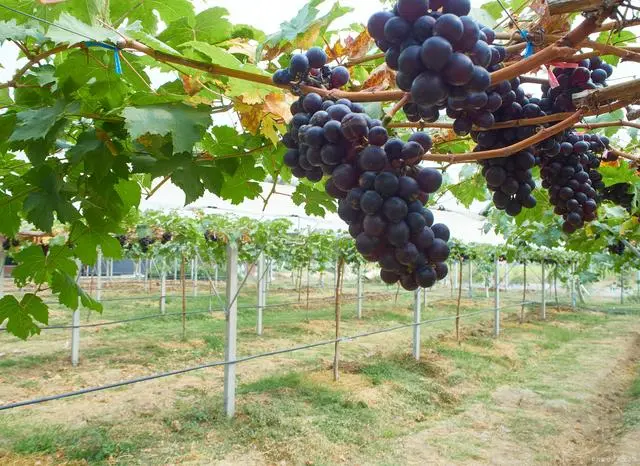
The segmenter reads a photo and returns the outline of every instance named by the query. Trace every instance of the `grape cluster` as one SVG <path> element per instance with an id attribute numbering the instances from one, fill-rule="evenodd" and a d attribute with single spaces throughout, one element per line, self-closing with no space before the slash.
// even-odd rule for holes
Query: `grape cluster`
<path id="1" fill-rule="evenodd" d="M 577 68 L 555 67 L 553 73 L 558 82 L 558 86 L 552 87 L 548 84 L 543 84 L 541 89 L 543 96 L 541 100 L 541 108 L 548 113 L 556 113 L 574 111 L 575 107 L 572 100 L 573 94 L 586 90 L 606 87 L 606 79 L 611 76 L 613 70 L 612 66 L 602 61 L 600 57 L 594 57 L 590 59 L 585 59 L 579 62 Z"/>
<path id="2" fill-rule="evenodd" d="M 204 238 L 206 242 L 216 242 L 218 241 L 218 237 L 216 233 L 214 231 L 207 229 L 204 233 Z"/>
<path id="3" fill-rule="evenodd" d="M 625 249 L 625 245 L 622 241 L 618 241 L 614 243 L 607 246 L 608 249 L 611 254 L 617 255 L 621 255 L 624 253 Z"/>
<path id="4" fill-rule="evenodd" d="M 4 237 L 2 241 L 2 246 L 3 250 L 7 251 L 12 247 L 16 247 L 20 244 L 18 239 L 12 239 L 5 237 Z"/>
<path id="5" fill-rule="evenodd" d="M 339 199 L 338 214 L 349 226 L 350 235 L 355 238 L 357 250 L 369 261 L 377 261 L 381 268 L 380 277 L 387 285 L 399 282 L 404 289 L 413 290 L 419 287 L 431 287 L 436 281 L 444 278 L 448 272 L 445 262 L 449 255 L 449 229 L 443 224 L 434 224 L 434 215 L 423 206 L 429 195 L 440 187 L 442 180 L 440 172 L 431 168 L 420 168 L 414 165 L 400 163 L 403 151 L 410 151 L 417 144 L 424 150 L 420 140 L 430 145 L 430 139 L 425 133 L 414 133 L 407 144 L 393 137 L 382 146 L 372 144 L 364 147 L 358 154 L 357 166 L 343 164 L 344 169 L 336 169 L 327 183 L 329 193 Z"/>
<path id="6" fill-rule="evenodd" d="M 482 173 L 487 183 L 488 189 L 493 192 L 493 202 L 498 209 L 503 210 L 510 216 L 517 216 L 525 208 L 533 208 L 538 204 L 532 193 L 536 186 L 532 173 L 532 169 L 538 161 L 535 147 L 529 147 L 510 156 L 489 159 L 479 162 L 482 166 Z M 515 119 L 536 117 L 544 114 L 540 108 L 537 99 L 526 97 L 518 77 L 508 81 L 504 81 L 490 89 L 491 93 L 501 105 L 492 113 L 496 121 L 505 121 Z M 473 151 L 480 151 L 498 149 L 512 145 L 535 134 L 535 126 L 518 127 L 484 131 L 471 131 L 471 137 L 478 144 Z"/>
<path id="7" fill-rule="evenodd" d="M 326 174 L 325 191 L 338 201 L 338 214 L 349 226 L 349 232 L 356 242 L 356 248 L 366 259 L 381 264 L 381 279 L 387 283 L 399 282 L 407 290 L 430 286 L 447 275 L 446 259 L 449 253 L 448 245 L 449 231 L 445 225 L 434 223 L 433 213 L 423 207 L 430 193 L 435 192 L 443 180 L 438 170 L 416 167 L 422 155 L 432 147 L 432 141 L 428 134 L 421 132 L 414 133 L 406 143 L 396 138 L 390 138 L 381 121 L 368 116 L 361 105 L 345 99 L 323 101 L 319 94 L 309 93 L 292 105 L 293 118 L 283 139 L 289 149 L 284 156 L 284 163 L 291 168 L 295 176 L 320 181 Z"/>
<path id="8" fill-rule="evenodd" d="M 323 100 L 321 96 L 315 93 L 309 93 L 292 104 L 291 109 L 293 117 L 288 126 L 288 131 L 283 137 L 283 143 L 288 149 L 284 156 L 284 164 L 291 168 L 294 175 L 299 178 L 306 178 L 314 182 L 320 181 L 325 174 L 331 174 L 333 170 L 345 161 L 354 162 L 356 154 L 355 142 L 362 138 L 376 139 L 376 137 L 386 139 L 387 135 L 379 120 L 372 119 L 366 114 L 363 106 L 347 99 L 331 100 Z"/>
<path id="9" fill-rule="evenodd" d="M 173 236 L 171 232 L 163 232 L 162 236 L 161 237 L 161 244 L 165 244 L 170 241 L 172 240 Z"/>
<path id="10" fill-rule="evenodd" d="M 600 191 L 600 195 L 603 200 L 607 200 L 626 209 L 630 213 L 632 212 L 634 195 L 629 192 L 631 187 L 630 183 L 618 183 L 602 188 Z"/>
<path id="11" fill-rule="evenodd" d="M 138 242 L 140 246 L 142 252 L 145 253 L 148 251 L 149 246 L 155 243 L 155 238 L 149 237 L 150 236 L 145 236 L 143 237 L 138 239 Z"/>
<path id="12" fill-rule="evenodd" d="M 402 108 L 410 121 L 424 120 L 430 122 L 438 120 L 441 110 L 446 109 L 447 115 L 455 120 L 454 124 L 468 134 L 472 124 L 487 128 L 494 124 L 492 113 L 501 105 L 496 92 L 486 92 L 490 86 L 490 71 L 506 58 L 505 47 L 491 45 L 496 37 L 493 30 L 477 22 L 468 15 L 471 9 L 469 0 L 399 0 L 392 12 L 384 11 L 373 14 L 368 21 L 368 31 L 384 54 L 387 67 L 397 71 L 396 83 L 399 88 L 411 94 L 411 101 Z"/>
<path id="13" fill-rule="evenodd" d="M 589 153 L 592 149 L 599 150 L 601 145 L 604 150 L 604 144 L 596 134 L 591 141 L 591 136 L 578 134 L 573 131 L 569 130 L 560 135 L 562 142 L 558 143 L 557 137 L 548 140 L 559 146 L 557 153 L 555 148 L 551 151 L 556 155 L 544 154 L 541 158 L 541 168 L 542 186 L 548 190 L 550 202 L 555 206 L 554 212 L 564 218 L 563 229 L 566 233 L 572 233 L 583 226 L 585 222 L 595 220 L 597 213 L 597 193 L 593 186 L 591 176 L 593 160 Z"/>
<path id="14" fill-rule="evenodd" d="M 294 54 L 292 57 L 288 68 L 278 70 L 273 74 L 272 79 L 275 84 L 286 85 L 291 83 L 304 84 L 319 88 L 332 89 L 337 89 L 347 84 L 351 78 L 348 69 L 343 66 L 331 67 L 327 65 L 328 58 L 325 52 L 319 47 L 313 47 L 304 53 Z"/>
<path id="15" fill-rule="evenodd" d="M 119 242 L 121 247 L 123 247 L 126 245 L 127 241 L 127 236 L 123 234 L 119 234 L 121 235 L 117 235 L 116 238 Z"/>

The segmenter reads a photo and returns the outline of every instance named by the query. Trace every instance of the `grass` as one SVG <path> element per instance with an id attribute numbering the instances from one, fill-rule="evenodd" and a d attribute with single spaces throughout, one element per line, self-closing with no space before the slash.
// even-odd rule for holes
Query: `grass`
<path id="1" fill-rule="evenodd" d="M 38 410 L 26 411 L 24 417 L 0 417 L 0 450 L 19 455 L 42 454 L 95 463 L 159 464 L 185 462 L 213 462 L 235 452 L 255 449 L 266 462 L 333 464 L 340 462 L 390 464 L 402 463 L 391 447 L 404 436 L 446 420 L 454 428 L 469 429 L 454 415 L 479 402 L 491 410 L 494 403 L 491 394 L 501 385 L 515 384 L 539 392 L 542 398 L 569 398 L 563 376 L 585 370 L 578 355 L 595 339 L 625 327 L 628 317 L 591 313 L 555 313 L 550 308 L 550 321 L 520 325 L 505 319 L 504 334 L 498 343 L 489 334 L 491 312 L 462 321 L 464 339 L 461 346 L 449 339 L 454 322 L 439 322 L 423 329 L 423 358 L 419 363 L 407 355 L 410 329 L 343 344 L 342 380 L 334 385 L 326 374 L 333 348 L 327 347 L 271 359 L 269 373 L 263 373 L 260 365 L 253 365 L 260 373 L 241 372 L 236 419 L 228 421 L 221 408 L 220 372 L 201 372 L 202 378 L 158 393 L 150 387 L 146 401 L 156 406 L 156 401 L 171 400 L 168 407 L 147 410 L 137 405 L 139 393 L 126 400 L 131 407 L 114 418 L 88 414 L 85 425 L 75 428 L 38 417 Z M 219 359 L 224 346 L 223 331 L 225 323 L 221 313 L 188 316 L 187 341 L 181 342 L 180 316 L 84 331 L 81 356 L 83 364 L 72 372 L 68 367 L 67 332 L 43 336 L 51 346 L 35 354 L 6 354 L 0 361 L 3 380 L 19 393 L 49 382 L 24 381 L 23 372 L 45 366 L 63 378 L 59 392 L 76 383 L 95 385 L 89 374 L 119 369 L 126 378 L 142 370 L 146 373 Z M 239 354 L 249 354 L 332 337 L 334 312 L 331 302 L 315 302 L 307 312 L 304 305 L 266 309 L 264 319 L 265 335 L 255 337 L 255 309 L 249 308 L 239 310 Z M 410 321 L 412 295 L 401 293 L 396 307 L 391 299 L 365 300 L 364 320 L 355 319 L 355 303 L 346 303 L 343 309 L 343 335 L 347 335 Z M 437 437 L 429 440 L 444 457 L 452 461 L 484 462 L 483 445 L 462 432 L 451 437 Z M 551 436 L 558 432 L 557 426 L 523 414 L 506 420 L 514 439 L 525 442 L 527 435 Z M 104 316 L 92 315 L 92 321 L 158 312 L 155 303 L 137 307 L 131 301 L 122 315 L 110 304 Z M 624 421 L 631 426 L 640 425 L 640 380 L 631 391 L 633 398 Z M 447 300 L 423 313 L 435 317 L 452 314 L 455 303 Z M 268 302 L 291 302 L 291 293 L 273 291 Z M 486 308 L 486 301 L 469 302 L 463 313 Z M 252 304 L 252 293 L 240 295 L 240 307 Z M 195 448 L 201 456 L 197 461 L 184 456 Z M 208 297 L 194 299 L 202 309 L 208 307 Z M 520 294 L 502 296 L 504 302 L 520 300 Z M 558 382 L 543 380 L 546 374 L 558 374 Z M 179 310 L 179 300 L 173 300 L 168 313 Z M 74 409 L 74 399 L 65 402 L 64 409 Z M 505 344 L 514 347 L 509 354 L 502 352 Z M 596 347 L 602 353 L 613 349 Z"/>
<path id="2" fill-rule="evenodd" d="M 640 428 L 640 366 L 638 366 L 637 376 L 629 390 L 630 400 L 624 411 L 624 426 L 630 428 Z"/>
<path id="3" fill-rule="evenodd" d="M 72 460 L 85 461 L 91 463 L 102 463 L 113 457 L 133 454 L 153 443 L 153 437 L 144 433 L 137 433 L 125 432 L 115 426 L 108 424 L 71 429 L 61 425 L 47 426 L 23 426 L 22 431 L 18 432 L 13 428 L 7 428 L 5 424 L 0 424 L 0 428 L 3 432 L 3 439 L 0 439 L 0 446 L 5 449 L 9 448 L 14 453 L 21 455 L 36 454 L 40 455 L 45 454 L 60 456 L 66 460 Z M 16 439 L 9 447 L 6 443 L 9 438 Z"/>

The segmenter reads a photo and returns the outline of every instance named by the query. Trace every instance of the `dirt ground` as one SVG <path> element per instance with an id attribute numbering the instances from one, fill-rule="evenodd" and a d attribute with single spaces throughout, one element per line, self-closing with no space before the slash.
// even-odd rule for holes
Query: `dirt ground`
<path id="1" fill-rule="evenodd" d="M 196 422 L 184 413 L 212 401 L 218 407 L 224 370 L 215 368 L 0 414 L 0 465 L 86 464 L 196 464 L 244 465 L 333 464 L 428 465 L 640 464 L 640 424 L 629 427 L 623 420 L 630 400 L 629 388 L 640 376 L 640 317 L 636 314 L 614 316 L 549 308 L 547 322 L 537 320 L 537 311 L 530 311 L 524 324 L 518 324 L 515 314 L 505 314 L 501 338 L 492 338 L 491 314 L 463 322 L 461 343 L 452 338 L 452 321 L 440 323 L 424 334 L 421 363 L 407 364 L 411 343 L 411 329 L 377 335 L 343 344 L 340 381 L 332 381 L 332 347 L 250 361 L 238 366 L 238 387 L 275 384 L 272 376 L 299 376 L 303 383 L 251 390 L 238 394 L 238 414 L 234 422 L 217 418 L 219 411 L 205 409 Z M 90 358 L 77 370 L 70 370 L 64 358 L 18 369 L 8 366 L 0 370 L 0 403 L 30 398 L 155 372 L 169 363 L 192 365 L 214 359 L 202 339 L 156 341 L 135 346 L 136 334 L 131 334 L 126 347 L 131 354 Z M 334 327 L 330 319 L 301 319 L 281 333 L 246 340 L 246 355 L 331 337 Z M 395 310 L 389 298 L 363 321 L 344 321 L 344 335 L 398 324 L 392 312 L 407 311 L 404 301 Z M 74 436 L 57 443 L 54 431 L 77 434 L 78 444 L 87 441 L 86 431 L 107 433 L 91 442 L 113 442 L 113 451 L 99 458 L 73 458 Z M 138 436 L 145 437 L 144 444 L 126 453 L 121 445 Z M 47 354 L 47 341 L 39 341 L 30 348 L 34 357 Z M 106 350 L 123 343 L 104 339 Z M 371 374 L 377 363 L 383 367 L 374 379 Z M 328 405 L 314 406 L 320 396 Z M 348 417 L 363 414 L 363 422 Z M 327 412 L 332 416 L 318 423 Z M 201 323 L 208 332 L 209 321 Z M 463 302 L 470 309 L 474 302 Z M 95 343 L 87 336 L 88 346 Z"/>

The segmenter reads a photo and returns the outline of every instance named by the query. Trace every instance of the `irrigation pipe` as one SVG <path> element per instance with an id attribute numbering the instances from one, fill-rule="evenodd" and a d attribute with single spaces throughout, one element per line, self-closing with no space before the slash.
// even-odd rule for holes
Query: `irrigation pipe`
<path id="1" fill-rule="evenodd" d="M 71 397 L 139 383 L 209 368 L 245 362 L 252 360 L 276 355 L 290 353 L 317 347 L 330 345 L 339 342 L 347 342 L 374 335 L 417 326 L 455 319 L 456 315 L 429 319 L 414 323 L 405 324 L 378 330 L 308 344 L 285 349 L 281 349 L 238 358 L 232 361 L 216 361 L 181 369 L 153 374 L 112 383 L 49 396 L 0 405 L 0 411 L 21 407 L 28 406 Z M 487 312 L 494 312 L 495 308 L 491 308 L 461 315 L 460 318 L 467 318 Z M 522 302 L 501 307 L 504 308 L 522 306 Z"/>

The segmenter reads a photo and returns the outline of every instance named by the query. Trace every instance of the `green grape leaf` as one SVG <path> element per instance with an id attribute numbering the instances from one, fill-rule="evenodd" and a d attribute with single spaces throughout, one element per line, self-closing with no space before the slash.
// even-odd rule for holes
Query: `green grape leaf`
<path id="1" fill-rule="evenodd" d="M 58 219 L 62 222 L 71 221 L 78 217 L 79 213 L 70 200 L 66 197 L 68 193 L 63 192 L 64 185 L 62 180 L 54 170 L 48 165 L 44 165 L 40 167 L 31 169 L 25 176 L 27 180 L 37 187 L 37 189 L 29 193 L 25 199 L 23 205 L 23 209 L 25 212 L 28 220 L 32 222 L 36 227 L 44 231 L 50 231 L 53 225 L 53 213 L 57 213 Z"/>
<path id="2" fill-rule="evenodd" d="M 262 191 L 259 181 L 263 181 L 265 177 L 265 171 L 255 163 L 255 157 L 247 156 L 240 158 L 238 166 L 232 175 L 225 176 L 225 179 L 219 194 L 223 198 L 228 200 L 234 204 L 239 204 L 246 199 L 253 199 L 259 196 Z"/>
<path id="3" fill-rule="evenodd" d="M 337 1 L 331 8 L 327 14 L 323 16 L 318 17 L 319 11 L 318 6 L 325 2 L 323 0 L 311 0 L 303 6 L 292 20 L 281 23 L 279 31 L 267 37 L 265 41 L 261 43 L 257 51 L 257 55 L 260 56 L 264 48 L 277 50 L 279 49 L 308 48 L 316 42 L 327 30 L 331 22 L 340 17 L 353 10 L 348 7 L 342 7 Z"/>
<path id="4" fill-rule="evenodd" d="M 122 249 L 118 240 L 109 234 L 86 226 L 80 222 L 75 222 L 70 235 L 70 239 L 74 246 L 74 254 L 85 264 L 92 265 L 96 263 L 97 255 L 97 248 L 101 247 L 103 254 L 107 257 L 120 258 L 122 254 Z"/>
<path id="5" fill-rule="evenodd" d="M 117 43 L 121 38 L 117 33 L 113 31 L 98 25 L 90 25 L 83 22 L 70 14 L 63 12 L 60 16 L 48 30 L 47 34 L 50 39 L 57 43 L 68 43 L 73 44 L 89 40 L 94 41 Z M 75 33 L 69 32 L 74 31 Z"/>
<path id="6" fill-rule="evenodd" d="M 15 236 L 19 231 L 21 222 L 20 213 L 20 199 L 0 193 L 0 217 L 2 220 L 0 223 L 0 232 L 10 237 Z"/>
<path id="7" fill-rule="evenodd" d="M 474 174 L 468 174 L 463 178 L 461 182 L 450 186 L 449 190 L 465 208 L 469 208 L 473 201 L 486 201 L 488 198 L 485 179 L 477 169 Z"/>
<path id="8" fill-rule="evenodd" d="M 54 245 L 49 247 L 49 252 L 46 257 L 40 245 L 32 245 L 23 249 L 14 255 L 17 264 L 12 273 L 12 276 L 19 287 L 23 287 L 31 281 L 37 284 L 42 284 L 48 282 L 51 278 L 52 273 L 56 270 L 61 271 L 73 276 L 77 273 L 77 266 L 75 262 L 72 258 L 72 251 L 64 245 Z"/>
<path id="9" fill-rule="evenodd" d="M 18 124 L 8 140 L 11 141 L 26 141 L 31 140 L 44 139 L 49 131 L 53 128 L 56 123 L 64 117 L 64 111 L 66 106 L 64 101 L 58 101 L 54 106 L 35 109 L 29 109 L 17 113 Z"/>
<path id="10" fill-rule="evenodd" d="M 219 7 L 214 7 L 203 11 L 194 17 L 183 17 L 172 22 L 158 37 L 158 39 L 172 46 L 176 47 L 188 41 L 196 41 L 210 44 L 214 44 L 222 42 L 231 37 L 233 31 L 233 27 L 226 17 L 229 13 L 226 9 Z"/>
<path id="11" fill-rule="evenodd" d="M 304 203 L 305 212 L 309 215 L 324 217 L 327 212 L 335 212 L 337 209 L 335 201 L 325 192 L 323 185 L 321 182 L 313 184 L 306 182 L 300 182 L 292 195 L 293 202 L 297 205 L 301 205 Z"/>
<path id="12" fill-rule="evenodd" d="M 492 19 L 497 20 L 502 16 L 503 10 L 498 1 L 492 1 L 481 5 L 481 9 L 488 13 Z"/>
<path id="13" fill-rule="evenodd" d="M 139 205 L 141 197 L 141 188 L 139 183 L 134 179 L 129 180 L 122 180 L 116 184 L 114 188 L 123 202 L 124 210 L 128 211 L 132 208 L 137 208 Z"/>
<path id="14" fill-rule="evenodd" d="M 108 17 L 105 13 L 108 9 L 107 0 L 67 0 L 63 2 L 51 2 L 28 0 L 5 0 L 1 3 L 8 6 L 25 13 L 28 13 L 40 18 L 45 18 L 50 21 L 52 21 L 59 17 L 61 13 L 66 12 L 87 23 L 91 22 L 95 16 L 99 16 L 104 19 Z M 5 8 L 0 8 L 0 19 L 16 19 L 18 23 L 30 22 L 33 20 L 26 16 L 17 14 Z M 127 1 L 122 3 L 130 3 Z"/>
<path id="15" fill-rule="evenodd" d="M 34 320 L 48 325 L 48 309 L 41 298 L 31 293 L 26 293 L 19 302 L 14 295 L 7 295 L 0 299 L 0 322 L 7 320 L 6 326 L 7 331 L 19 338 L 25 340 L 30 336 L 41 333 L 39 327 L 35 324 Z"/>
<path id="16" fill-rule="evenodd" d="M 629 162 L 620 159 L 619 166 L 608 166 L 602 165 L 597 169 L 603 177 L 602 181 L 608 186 L 619 183 L 629 183 L 633 185 L 640 183 L 640 178 L 635 174 L 635 170 L 629 166 Z"/>
<path id="17" fill-rule="evenodd" d="M 28 22 L 21 24 L 17 23 L 16 19 L 12 19 L 8 21 L 0 21 L 0 44 L 7 39 L 25 41 L 27 38 L 44 39 L 42 28 L 39 23 L 33 22 Z"/>
<path id="18" fill-rule="evenodd" d="M 79 299 L 84 307 L 94 310 L 98 312 L 102 312 L 103 308 L 101 304 L 95 300 L 90 296 L 79 286 L 74 277 L 64 272 L 56 271 L 52 275 L 51 288 L 53 293 L 58 295 L 58 299 L 59 303 L 73 310 L 78 310 Z"/>
<path id="19" fill-rule="evenodd" d="M 157 12 L 163 22 L 171 26 L 171 23 L 182 18 L 193 18 L 194 14 L 192 3 L 188 0 L 145 0 L 141 1 L 125 1 L 111 2 L 110 8 L 111 18 L 116 26 L 126 19 L 131 23 L 139 20 L 148 32 L 155 34 L 158 23 L 155 11 Z"/>
<path id="20" fill-rule="evenodd" d="M 164 136 L 171 133 L 173 140 L 173 153 L 191 153 L 194 144 L 200 140 L 205 130 L 211 123 L 211 118 L 208 107 L 203 106 L 195 108 L 180 104 L 181 105 L 158 105 L 143 107 L 128 107 L 123 110 L 126 127 L 132 138 L 136 139 L 148 134 Z"/>

